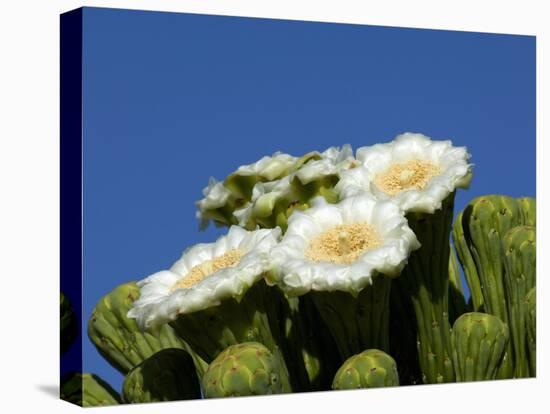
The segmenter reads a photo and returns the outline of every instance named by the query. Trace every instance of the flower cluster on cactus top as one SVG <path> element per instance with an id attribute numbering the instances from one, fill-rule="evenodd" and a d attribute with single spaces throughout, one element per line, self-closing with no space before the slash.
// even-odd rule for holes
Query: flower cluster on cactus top
<path id="1" fill-rule="evenodd" d="M 357 293 L 371 283 L 374 275 L 396 276 L 401 272 L 410 254 L 419 244 L 405 217 L 406 212 L 415 211 L 431 213 L 440 208 L 443 200 L 457 188 L 469 186 L 472 165 L 468 163 L 469 155 L 464 147 L 454 147 L 450 141 L 433 141 L 422 134 L 404 133 L 389 143 L 359 148 L 354 158 L 351 146 L 333 147 L 321 153 L 313 152 L 299 158 L 281 153 L 263 158 L 256 163 L 240 167 L 223 182 L 212 180 L 203 192 L 204 198 L 197 203 L 197 217 L 205 224 L 217 208 L 225 218 L 231 214 L 231 221 L 249 229 L 231 225 L 228 234 L 209 244 L 199 244 L 187 250 L 170 269 L 153 274 L 139 283 L 142 295 L 129 313 L 144 328 L 174 320 L 180 314 L 193 312 L 217 305 L 227 298 L 240 296 L 262 277 L 269 283 L 278 285 L 289 294 L 300 295 L 312 290 L 339 290 Z M 301 210 L 284 209 L 288 215 L 288 228 L 281 238 L 281 228 L 266 229 L 256 224 L 250 229 L 251 217 L 266 217 L 273 213 L 274 205 L 283 198 L 289 200 L 298 199 L 305 207 Z M 339 196 L 335 201 L 319 190 L 314 198 L 304 201 L 297 193 L 313 182 L 329 177 L 336 177 L 333 191 Z"/>

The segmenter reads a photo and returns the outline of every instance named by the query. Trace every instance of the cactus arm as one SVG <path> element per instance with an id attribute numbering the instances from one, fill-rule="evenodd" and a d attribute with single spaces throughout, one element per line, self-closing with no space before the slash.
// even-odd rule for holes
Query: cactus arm
<path id="1" fill-rule="evenodd" d="M 401 290 L 409 295 L 414 312 L 414 317 L 410 315 L 395 315 L 416 324 L 418 337 L 417 348 L 423 383 L 432 383 L 453 382 L 455 378 L 452 361 L 448 302 L 449 280 L 449 264 L 450 246 L 449 242 L 454 202 L 454 192 L 442 202 L 442 207 L 433 214 L 417 213 L 411 213 L 407 214 L 409 225 L 416 235 L 422 247 L 412 253 L 400 277 L 395 280 Z"/>
<path id="2" fill-rule="evenodd" d="M 515 366 L 514 377 L 519 378 L 530 377 L 527 330 L 527 310 L 525 298 L 530 289 L 534 287 L 536 272 L 536 239 L 535 228 L 528 226 L 518 226 L 509 230 L 505 235 L 502 242 L 505 262 L 505 278 L 506 292 L 508 300 L 509 322 L 515 359 Z"/>
<path id="3" fill-rule="evenodd" d="M 449 321 L 451 324 L 461 315 L 466 312 L 467 308 L 466 300 L 465 300 L 461 277 L 454 248 L 451 247 L 449 259 Z"/>
<path id="4" fill-rule="evenodd" d="M 460 233 L 460 228 L 455 227 L 455 240 L 469 285 L 471 281 L 469 277 L 469 264 L 465 261 L 460 253 L 463 248 L 465 253 L 469 251 L 476 268 L 483 297 L 483 310 L 497 316 L 504 322 L 508 324 L 509 320 L 509 309 L 504 278 L 504 262 L 502 244 L 502 239 L 507 231 L 511 228 L 521 224 L 523 219 L 517 200 L 511 197 L 499 195 L 488 195 L 474 198 L 462 213 L 462 217 L 459 223 L 464 230 L 462 239 Z M 512 341 L 509 341 L 498 373 L 497 378 L 512 378 L 514 371 L 514 355 Z M 475 287 L 471 294 L 474 299 L 474 311 L 476 308 Z M 474 282 L 470 287 L 476 286 Z"/>
<path id="5" fill-rule="evenodd" d="M 159 333 L 143 332 L 139 329 L 134 319 L 127 318 L 127 314 L 133 303 L 139 296 L 139 289 L 135 282 L 128 282 L 117 287 L 98 301 L 88 322 L 88 336 L 100 354 L 116 369 L 124 375 L 155 353 L 166 348 L 175 348 L 186 349 L 187 345 L 179 338 L 175 334 L 172 328 L 168 326 L 161 328 Z M 199 374 L 204 371 L 203 363 L 197 356 L 193 355 Z"/>
<path id="6" fill-rule="evenodd" d="M 463 217 L 468 214 L 468 208 L 464 211 L 459 212 L 454 222 L 452 235 L 455 248 L 463 268 L 470 292 L 473 311 L 480 311 L 483 309 L 484 303 L 480 280 L 476 266 L 466 240 L 465 229 L 463 222 Z"/>
<path id="7" fill-rule="evenodd" d="M 522 221 L 524 225 L 536 227 L 536 199 L 532 197 L 522 197 L 517 199 L 522 215 L 523 219 Z"/>

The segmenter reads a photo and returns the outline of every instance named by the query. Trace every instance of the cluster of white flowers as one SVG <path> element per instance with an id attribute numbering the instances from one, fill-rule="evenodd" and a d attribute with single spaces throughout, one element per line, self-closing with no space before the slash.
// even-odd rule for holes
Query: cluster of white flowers
<path id="1" fill-rule="evenodd" d="M 338 290 L 357 293 L 371 283 L 374 275 L 397 276 L 404 267 L 411 252 L 421 246 L 407 223 L 406 214 L 413 211 L 431 213 L 440 208 L 443 200 L 457 188 L 469 186 L 472 165 L 468 163 L 469 155 L 464 147 L 453 147 L 451 141 L 433 141 L 422 134 L 404 133 L 389 143 L 359 148 L 354 158 L 351 147 L 331 148 L 322 153 L 308 154 L 306 162 L 297 169 L 292 168 L 299 160 L 286 154 L 276 154 L 238 169 L 233 176 L 262 176 L 254 181 L 250 204 L 234 212 L 237 222 L 244 226 L 252 215 L 269 215 L 278 199 L 288 196 L 294 179 L 305 185 L 330 175 L 336 175 L 339 179 L 334 189 L 341 200 L 333 205 L 320 196 L 311 201 L 311 207 L 303 211 L 295 211 L 289 216 L 287 232 L 282 236 L 280 228 L 248 230 L 232 225 L 227 235 L 210 244 L 199 244 L 185 251 L 181 259 L 168 270 L 157 273 L 139 282 L 141 296 L 129 313 L 144 329 L 175 319 L 180 315 L 215 306 L 225 299 L 242 295 L 255 283 L 263 279 L 292 295 L 302 295 L 311 290 Z M 199 202 L 199 209 L 223 206 L 230 193 L 221 183 L 212 181 L 204 192 L 205 198 Z"/>

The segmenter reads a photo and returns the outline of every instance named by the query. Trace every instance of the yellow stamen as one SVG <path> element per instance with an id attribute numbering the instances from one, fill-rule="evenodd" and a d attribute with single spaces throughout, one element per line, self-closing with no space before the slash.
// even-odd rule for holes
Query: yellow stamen
<path id="1" fill-rule="evenodd" d="M 374 180 L 375 185 L 384 192 L 389 195 L 395 195 L 405 190 L 412 189 L 422 190 L 426 186 L 432 178 L 440 173 L 440 168 L 429 161 L 417 160 L 411 160 L 404 163 L 397 163 L 392 165 L 385 171 L 377 175 Z"/>
<path id="2" fill-rule="evenodd" d="M 381 243 L 380 239 L 373 227 L 366 223 L 355 223 L 338 225 L 322 233 L 317 237 L 311 241 L 306 252 L 306 257 L 311 260 L 317 262 L 328 262 L 342 264 L 349 264 L 353 262 L 366 251 L 378 247 Z"/>
<path id="3" fill-rule="evenodd" d="M 214 273 L 224 268 L 232 267 L 238 264 L 243 254 L 239 249 L 231 249 L 222 255 L 206 261 L 193 267 L 189 272 L 172 287 L 172 291 L 183 288 L 189 288 Z"/>

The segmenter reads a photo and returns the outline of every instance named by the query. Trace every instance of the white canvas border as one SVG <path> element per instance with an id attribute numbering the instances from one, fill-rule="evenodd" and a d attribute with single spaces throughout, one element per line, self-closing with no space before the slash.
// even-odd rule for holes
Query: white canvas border
<path id="1" fill-rule="evenodd" d="M 2 358 L 0 379 L 2 392 L 0 403 L 7 412 L 43 412 L 64 413 L 79 409 L 57 399 L 58 364 L 59 186 L 59 14 L 82 5 L 320 21 L 537 35 L 537 181 L 539 252 L 548 251 L 548 224 L 544 216 L 548 194 L 544 185 L 550 169 L 543 161 L 549 154 L 542 138 L 548 130 L 543 114 L 548 114 L 548 84 L 542 74 L 550 73 L 548 25 L 543 1 L 470 1 L 452 2 L 430 1 L 390 1 L 373 3 L 356 1 L 242 0 L 178 0 L 90 1 L 84 3 L 73 1 L 47 1 L 5 2 L 2 6 L 0 29 L 2 63 L 0 67 L 0 192 L 0 274 L 3 284 L 0 305 L 2 320 L 0 347 Z M 545 352 L 549 348 L 545 329 L 547 309 L 543 299 L 549 296 L 545 276 L 549 270 L 545 254 L 538 255 L 538 379 L 342 392 L 298 394 L 284 396 L 184 402 L 104 408 L 103 413 L 127 412 L 192 413 L 201 410 L 235 413 L 251 410 L 266 412 L 295 411 L 335 412 L 346 410 L 359 412 L 386 411 L 421 411 L 426 413 L 503 412 L 518 412 L 548 405 L 548 364 Z"/>

